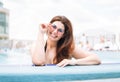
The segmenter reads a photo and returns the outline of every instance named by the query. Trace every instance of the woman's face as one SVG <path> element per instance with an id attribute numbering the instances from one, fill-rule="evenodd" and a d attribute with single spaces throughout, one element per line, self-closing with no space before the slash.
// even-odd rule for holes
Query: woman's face
<path id="1" fill-rule="evenodd" d="M 53 22 L 50 26 L 49 24 L 48 37 L 48 38 L 54 41 L 57 41 L 61 39 L 64 33 L 65 28 L 63 24 L 59 21 L 57 21 Z"/>

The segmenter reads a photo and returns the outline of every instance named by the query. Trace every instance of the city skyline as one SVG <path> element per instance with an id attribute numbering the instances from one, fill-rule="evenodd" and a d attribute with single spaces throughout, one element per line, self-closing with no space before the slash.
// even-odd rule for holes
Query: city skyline
<path id="1" fill-rule="evenodd" d="M 120 27 L 120 23 L 119 25 L 120 19 L 120 1 L 118 0 L 89 0 L 69 0 L 69 2 L 64 0 L 56 0 L 58 1 L 50 0 L 0 0 L 2 2 L 3 2 L 5 8 L 9 9 L 10 13 L 9 22 L 10 34 L 10 38 L 13 39 L 35 39 L 36 37 L 37 32 L 39 24 L 42 23 L 48 23 L 53 16 L 58 15 L 64 15 L 70 19 L 73 25 L 74 34 L 76 35 L 87 30 L 92 29 L 104 29 L 108 31 L 115 32 L 119 32 L 118 28 Z"/>

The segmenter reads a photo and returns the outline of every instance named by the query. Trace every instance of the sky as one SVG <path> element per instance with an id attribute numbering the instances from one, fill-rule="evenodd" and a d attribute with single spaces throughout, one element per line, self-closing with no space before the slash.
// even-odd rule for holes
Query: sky
<path id="1" fill-rule="evenodd" d="M 113 32 L 120 32 L 118 29 L 119 29 L 120 25 L 120 0 L 0 0 L 4 5 L 3 7 L 8 9 L 9 11 L 9 30 L 10 38 L 13 39 L 21 39 L 32 40 L 36 39 L 36 37 L 38 29 L 40 23 L 50 23 L 48 22 L 52 19 L 51 18 L 57 15 L 63 15 L 70 19 L 72 23 L 74 32 L 74 35 L 77 35 L 85 31 L 92 29 L 104 29 Z"/>

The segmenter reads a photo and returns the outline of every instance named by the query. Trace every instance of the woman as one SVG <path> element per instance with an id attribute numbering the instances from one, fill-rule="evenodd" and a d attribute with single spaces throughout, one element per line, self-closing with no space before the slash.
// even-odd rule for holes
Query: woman
<path id="1" fill-rule="evenodd" d="M 97 55 L 89 52 L 84 51 L 77 47 L 74 42 L 73 37 L 73 32 L 72 25 L 69 19 L 64 16 L 57 16 L 53 17 L 49 24 L 41 24 L 36 43 L 35 44 L 32 48 L 31 52 L 32 56 L 32 60 L 33 64 L 37 65 L 38 66 L 42 66 L 46 64 L 55 64 L 60 67 L 63 67 L 69 65 L 87 65 L 100 64 L 100 61 Z M 48 37 L 46 41 L 44 39 L 44 34 L 47 34 Z M 75 60 L 74 60 L 70 58 L 75 58 Z"/>

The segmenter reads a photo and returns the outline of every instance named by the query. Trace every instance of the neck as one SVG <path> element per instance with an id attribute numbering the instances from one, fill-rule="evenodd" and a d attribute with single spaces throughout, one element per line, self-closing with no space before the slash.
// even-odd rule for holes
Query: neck
<path id="1" fill-rule="evenodd" d="M 47 47 L 52 48 L 56 48 L 57 46 L 57 42 L 54 42 L 48 39 L 47 42 Z"/>

